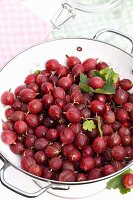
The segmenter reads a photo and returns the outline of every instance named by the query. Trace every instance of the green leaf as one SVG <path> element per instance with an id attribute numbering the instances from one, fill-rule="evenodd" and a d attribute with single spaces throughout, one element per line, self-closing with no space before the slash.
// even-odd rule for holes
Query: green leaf
<path id="1" fill-rule="evenodd" d="M 110 77 L 109 77 L 106 82 L 106 84 L 111 85 L 115 84 L 114 83 L 113 79 Z"/>
<path id="2" fill-rule="evenodd" d="M 121 179 L 117 177 L 116 177 L 112 179 L 107 183 L 106 189 L 110 189 L 108 190 L 112 189 L 110 188 L 117 189 L 121 183 Z"/>
<path id="3" fill-rule="evenodd" d="M 108 87 L 109 88 L 105 87 L 107 88 L 101 88 L 100 90 L 100 88 L 95 90 L 96 93 L 105 94 L 114 94 L 115 92 L 115 88 L 112 86 Z"/>
<path id="4" fill-rule="evenodd" d="M 80 81 L 83 85 L 84 84 L 88 83 L 88 80 L 87 75 L 86 75 L 82 73 L 80 75 Z"/>
<path id="5" fill-rule="evenodd" d="M 101 128 L 101 123 L 100 116 L 97 117 L 98 123 L 98 128 L 101 138 L 103 136 L 103 132 Z"/>
<path id="6" fill-rule="evenodd" d="M 80 75 L 80 81 L 79 86 L 82 91 L 88 93 L 86 92 L 90 93 L 94 93 L 109 94 L 114 94 L 115 92 L 115 90 L 114 83 L 117 82 L 119 75 L 113 71 L 114 70 L 108 67 L 105 68 L 99 71 L 95 70 L 93 74 L 93 76 L 98 76 L 102 78 L 105 82 L 105 86 L 104 84 L 103 88 L 99 88 L 95 90 L 93 88 L 89 87 L 90 86 L 86 83 L 88 83 L 88 79 L 86 75 L 82 73 Z"/>
<path id="7" fill-rule="evenodd" d="M 87 120 L 85 121 L 84 121 L 83 125 L 83 129 L 86 130 L 91 131 L 96 128 L 96 127 L 93 120 Z"/>
<path id="8" fill-rule="evenodd" d="M 107 67 L 105 68 L 100 70 L 99 72 L 100 74 L 106 76 L 104 77 L 108 77 L 110 74 L 111 76 L 111 74 L 113 70 L 111 68 Z"/>
<path id="9" fill-rule="evenodd" d="M 107 67 L 103 69 L 102 69 L 99 71 L 100 75 L 104 76 L 104 77 L 107 81 L 110 77 L 113 81 L 113 83 L 116 83 L 118 81 L 119 75 L 119 74 L 115 72 L 112 68 Z"/>
<path id="10" fill-rule="evenodd" d="M 105 81 L 107 80 L 105 78 L 104 75 L 100 74 L 100 72 L 96 70 L 93 72 L 93 77 L 97 76 L 100 77 Z"/>
<path id="11" fill-rule="evenodd" d="M 94 93 L 109 94 L 114 94 L 115 93 L 115 89 L 113 79 L 112 78 L 108 78 L 108 81 L 107 79 L 106 83 L 103 88 L 99 88 L 95 90 L 87 84 L 85 83 L 80 82 L 79 85 L 80 89 L 84 92 L 89 93 Z"/>
<path id="12" fill-rule="evenodd" d="M 96 93 L 105 94 L 114 94 L 115 92 L 114 87 L 110 87 L 109 90 L 101 89 L 96 89 L 95 93 L 96 91 Z"/>
<path id="13" fill-rule="evenodd" d="M 95 93 L 95 90 L 87 85 L 88 84 L 82 84 L 80 81 L 79 85 L 80 89 L 84 92 L 89 93 Z"/>
<path id="14" fill-rule="evenodd" d="M 115 93 L 115 89 L 113 79 L 112 78 L 108 78 L 108 81 L 107 79 L 106 83 L 103 88 L 99 88 L 95 90 L 97 92 L 95 93 L 109 94 L 114 94 Z"/>
<path id="15" fill-rule="evenodd" d="M 108 81 L 107 79 L 106 83 L 102 89 L 109 92 L 110 94 L 114 94 L 115 93 L 115 89 L 113 79 L 112 78 L 108 78 Z"/>
<path id="16" fill-rule="evenodd" d="M 131 189 L 128 189 L 123 186 L 122 180 L 124 175 L 128 173 L 131 173 L 132 171 L 133 170 L 129 169 L 127 170 L 121 174 L 113 178 L 107 182 L 106 189 L 110 189 L 108 190 L 113 189 L 118 189 L 121 194 L 125 194 L 131 191 Z"/>
<path id="17" fill-rule="evenodd" d="M 115 73 L 112 78 L 113 78 L 114 83 L 116 83 L 117 82 L 119 78 L 119 74 L 117 73 Z"/>
<path id="18" fill-rule="evenodd" d="M 37 75 L 41 73 L 41 70 L 35 70 L 34 73 L 35 74 Z"/>
<path id="19" fill-rule="evenodd" d="M 121 194 L 126 194 L 132 190 L 129 188 L 125 188 L 121 183 L 119 187 L 120 188 L 118 188 Z"/>

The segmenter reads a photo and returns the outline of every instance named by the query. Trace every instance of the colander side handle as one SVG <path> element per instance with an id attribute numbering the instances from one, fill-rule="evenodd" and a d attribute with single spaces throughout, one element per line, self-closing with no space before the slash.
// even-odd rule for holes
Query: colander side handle
<path id="1" fill-rule="evenodd" d="M 0 170 L 0 180 L 3 186 L 4 186 L 14 192 L 25 197 L 30 198 L 34 198 L 39 196 L 50 188 L 52 188 L 52 184 L 50 182 L 47 186 L 43 187 L 37 191 L 33 193 L 27 192 L 20 189 L 12 185 L 6 181 L 5 176 L 5 172 L 7 168 L 11 166 L 10 163 L 9 163 L 5 161 L 4 160 L 3 165 Z M 2 160 L 3 162 L 3 159 Z"/>
<path id="2" fill-rule="evenodd" d="M 128 35 L 116 30 L 112 29 L 101 29 L 103 30 L 99 30 L 94 36 L 93 39 L 95 40 L 101 35 L 108 32 L 121 36 L 128 40 L 131 44 L 132 45 L 131 49 L 131 53 L 130 53 L 133 57 L 133 38 L 129 36 Z"/>

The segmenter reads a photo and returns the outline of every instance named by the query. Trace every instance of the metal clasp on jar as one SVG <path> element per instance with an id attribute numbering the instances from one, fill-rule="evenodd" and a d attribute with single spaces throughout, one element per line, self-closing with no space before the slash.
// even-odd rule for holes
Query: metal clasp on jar
<path id="1" fill-rule="evenodd" d="M 62 3 L 61 7 L 55 14 L 51 19 L 50 21 L 53 25 L 53 28 L 55 28 L 59 29 L 61 25 L 62 25 L 71 18 L 74 18 L 76 15 L 74 11 L 74 8 L 72 7 L 67 3 Z"/>

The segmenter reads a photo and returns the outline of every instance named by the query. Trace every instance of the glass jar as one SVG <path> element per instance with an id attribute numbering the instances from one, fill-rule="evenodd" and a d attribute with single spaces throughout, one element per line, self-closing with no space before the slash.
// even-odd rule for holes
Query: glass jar
<path id="1" fill-rule="evenodd" d="M 114 29 L 119 30 L 121 26 L 123 18 L 123 8 L 125 1 L 126 0 L 65 0 L 62 4 L 60 9 L 54 15 L 51 20 L 51 22 L 53 25 L 52 37 L 58 37 L 62 36 L 69 37 L 73 36 L 80 37 L 91 37 L 99 30 L 105 28 L 110 28 Z"/>

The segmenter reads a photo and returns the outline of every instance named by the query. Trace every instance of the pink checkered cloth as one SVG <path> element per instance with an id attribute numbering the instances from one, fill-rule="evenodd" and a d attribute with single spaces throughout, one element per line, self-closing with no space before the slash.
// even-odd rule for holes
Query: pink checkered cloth
<path id="1" fill-rule="evenodd" d="M 19 52 L 29 47 L 45 40 L 48 36 L 50 29 L 48 25 L 45 21 L 34 14 L 27 8 L 24 7 L 21 2 L 20 2 L 16 0 L 0 0 L 0 67 L 7 63 L 8 59 L 9 60 Z"/>

